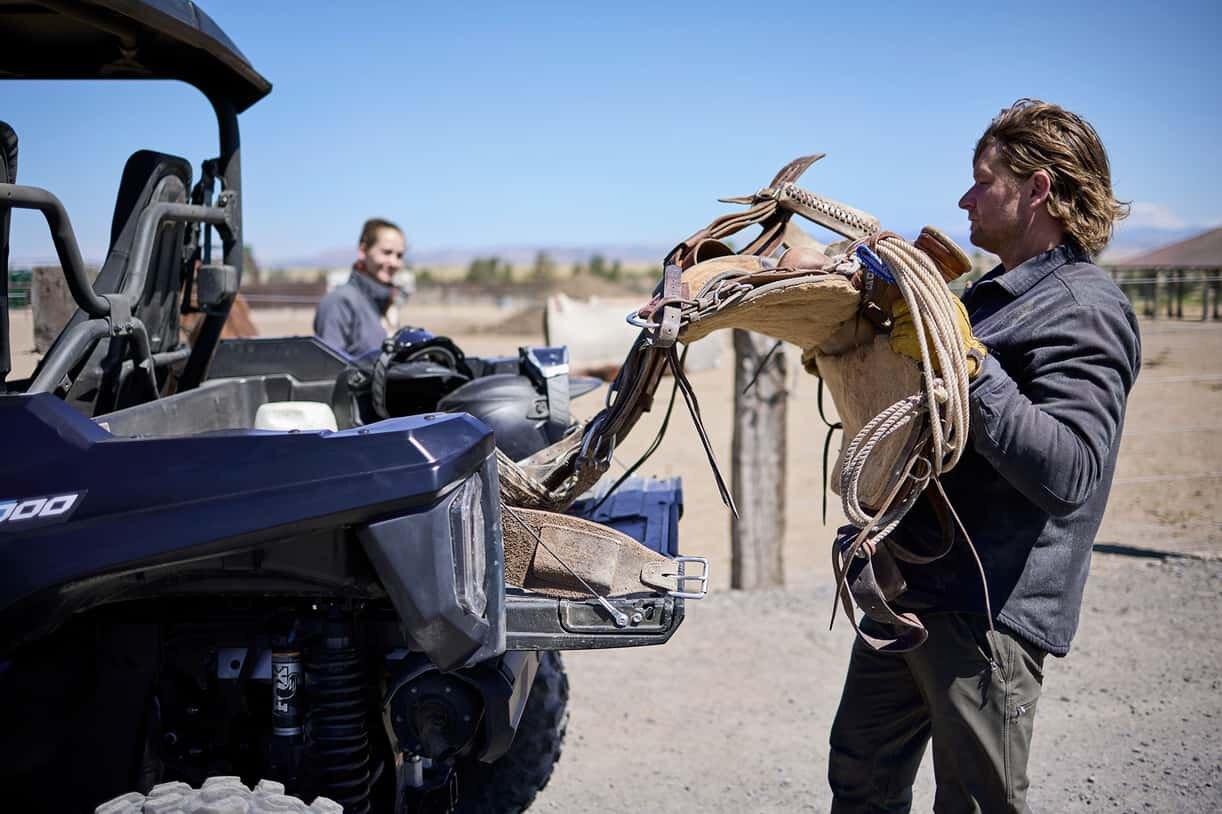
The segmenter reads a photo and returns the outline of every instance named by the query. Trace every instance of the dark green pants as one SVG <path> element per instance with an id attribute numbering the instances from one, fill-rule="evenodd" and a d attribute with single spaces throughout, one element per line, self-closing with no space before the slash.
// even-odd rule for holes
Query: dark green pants
<path id="1" fill-rule="evenodd" d="M 830 737 L 829 780 L 833 794 L 832 814 L 909 812 L 912 801 L 912 785 L 928 742 L 932 739 L 936 792 L 933 811 L 943 814 L 963 812 L 1026 812 L 1027 768 L 1035 707 L 1041 691 L 1044 652 L 1000 628 L 992 635 L 983 615 L 940 613 L 920 616 L 930 633 L 927 641 L 916 650 L 899 656 L 874 652 L 859 639 L 854 645 L 843 693 Z M 862 628 L 870 632 L 869 619 Z"/>

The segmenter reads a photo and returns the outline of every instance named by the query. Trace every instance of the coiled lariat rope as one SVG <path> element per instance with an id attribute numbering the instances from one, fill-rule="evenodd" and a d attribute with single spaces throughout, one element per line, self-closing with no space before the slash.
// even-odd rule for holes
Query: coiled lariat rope
<path id="1" fill-rule="evenodd" d="M 879 413 L 858 432 L 845 449 L 840 481 L 844 513 L 851 524 L 869 532 L 860 541 L 872 555 L 875 542 L 891 533 L 931 479 L 953 468 L 962 454 L 968 434 L 968 373 L 956 321 L 955 295 L 946 287 L 940 272 L 926 254 L 892 233 L 877 233 L 857 244 L 871 246 L 884 260 L 910 312 L 921 352 L 922 391 L 899 401 Z M 897 506 L 891 500 L 871 514 L 858 499 L 860 479 L 872 452 L 882 440 L 929 416 L 918 443 L 910 446 L 909 460 L 926 462 Z M 913 464 L 903 466 L 904 477 L 912 478 Z"/>
<path id="2" fill-rule="evenodd" d="M 969 375 L 957 322 L 957 303 L 936 266 L 926 254 L 894 234 L 881 231 L 852 245 L 869 245 L 884 261 L 910 312 L 921 355 L 922 390 L 891 405 L 865 424 L 845 448 L 841 466 L 841 497 L 847 520 L 860 530 L 854 539 L 833 552 L 833 564 L 837 579 L 837 595 L 845 604 L 846 613 L 857 630 L 846 586 L 850 562 L 857 556 L 874 557 L 878 544 L 894 530 L 932 480 L 945 500 L 939 477 L 957 464 L 967 443 L 969 422 Z M 915 420 L 923 424 L 909 448 L 906 460 L 898 468 L 881 506 L 872 513 L 860 504 L 859 483 L 873 450 L 886 438 L 909 427 Z M 959 518 L 947 500 L 951 515 L 980 568 L 988 621 L 992 630 L 992 616 L 988 588 L 978 554 Z M 907 555 L 914 561 L 937 559 Z"/>
<path id="3" fill-rule="evenodd" d="M 958 331 L 956 297 L 947 287 L 931 259 L 917 248 L 894 235 L 883 235 L 875 248 L 890 267 L 911 314 L 921 350 L 924 391 L 929 414 L 939 416 L 940 420 L 932 423 L 933 475 L 939 476 L 956 465 L 965 447 L 969 423 L 968 404 L 969 377 L 963 347 L 963 340 Z M 940 378 L 931 363 L 931 350 L 926 338 L 932 340 L 932 355 L 937 358 Z"/>

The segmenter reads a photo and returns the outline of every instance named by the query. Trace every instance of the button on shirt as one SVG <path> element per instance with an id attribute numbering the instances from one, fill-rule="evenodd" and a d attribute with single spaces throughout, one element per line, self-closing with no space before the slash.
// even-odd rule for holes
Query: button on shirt
<path id="1" fill-rule="evenodd" d="M 970 390 L 971 440 L 957 467 L 942 480 L 979 554 L 986 574 L 992 610 L 997 619 L 1020 636 L 1058 656 L 1067 653 L 1077 627 L 1093 542 L 1104 513 L 1116 462 L 1128 394 L 1140 368 L 1140 337 L 1132 306 L 1110 277 L 1079 250 L 1063 245 L 1028 260 L 1008 272 L 999 266 L 972 286 L 964 297 L 974 333 L 990 350 Z M 927 566 L 900 564 L 910 589 L 897 603 L 918 610 L 985 611 L 979 570 L 961 538 L 946 557 Z M 935 551 L 940 531 L 932 512 L 922 500 L 895 532 L 896 542 Z"/>

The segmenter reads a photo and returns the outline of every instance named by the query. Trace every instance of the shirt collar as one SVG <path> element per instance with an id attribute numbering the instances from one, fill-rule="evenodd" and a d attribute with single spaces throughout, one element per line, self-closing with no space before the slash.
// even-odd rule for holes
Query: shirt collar
<path id="1" fill-rule="evenodd" d="M 354 267 L 348 282 L 353 285 L 372 301 L 380 311 L 385 312 L 393 299 L 394 287 L 385 285 Z"/>
<path id="2" fill-rule="evenodd" d="M 1029 290 L 1052 272 L 1068 264 L 1078 262 L 1089 262 L 1089 257 L 1083 251 L 1069 244 L 1061 244 L 1056 247 L 1033 257 L 1007 272 L 1000 264 L 977 283 L 994 282 L 1016 298 Z"/>

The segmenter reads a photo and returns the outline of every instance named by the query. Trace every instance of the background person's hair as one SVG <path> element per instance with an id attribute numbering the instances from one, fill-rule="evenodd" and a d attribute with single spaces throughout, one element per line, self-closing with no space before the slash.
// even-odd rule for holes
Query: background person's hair
<path id="1" fill-rule="evenodd" d="M 1012 106 L 1001 111 L 976 143 L 973 163 L 990 144 L 994 144 L 1009 169 L 1024 180 L 1039 170 L 1045 170 L 1051 178 L 1051 189 L 1047 204 L 1048 212 L 1063 224 L 1067 237 L 1079 247 L 1094 255 L 1102 251 L 1111 238 L 1115 221 L 1129 215 L 1129 204 L 1116 199 L 1113 192 L 1108 156 L 1094 128 L 1079 116 L 1057 105 L 1033 99 L 1021 99 Z"/>
<path id="2" fill-rule="evenodd" d="M 379 232 L 383 229 L 390 229 L 398 232 L 401 236 L 404 234 L 402 229 L 396 224 L 388 220 L 374 217 L 366 220 L 362 227 L 360 237 L 358 242 L 358 246 L 368 248 L 373 246 L 377 241 Z"/>

